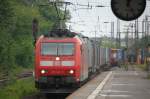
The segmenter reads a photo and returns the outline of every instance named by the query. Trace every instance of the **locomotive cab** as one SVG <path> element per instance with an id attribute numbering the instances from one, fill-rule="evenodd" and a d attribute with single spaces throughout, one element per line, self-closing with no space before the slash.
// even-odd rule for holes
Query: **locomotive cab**
<path id="1" fill-rule="evenodd" d="M 37 88 L 44 93 L 70 93 L 82 85 L 87 82 L 87 81 L 92 75 L 96 74 L 96 70 L 100 69 L 100 56 L 99 58 L 100 53 L 100 49 L 99 45 L 93 42 L 88 38 L 83 36 L 83 35 L 68 31 L 64 30 L 55 30 L 57 31 L 52 32 L 47 36 L 41 36 L 37 41 L 36 39 L 35 50 L 35 82 L 36 88 Z M 95 46 L 94 48 L 92 47 Z"/>
<path id="2" fill-rule="evenodd" d="M 80 44 L 79 40 L 76 38 L 54 38 L 56 39 L 50 38 L 40 37 L 37 43 L 36 44 L 36 59 L 35 73 L 36 87 L 40 89 L 45 89 L 59 88 L 68 86 L 73 85 L 78 86 L 76 85 L 80 83 L 80 55 L 81 51 Z"/>

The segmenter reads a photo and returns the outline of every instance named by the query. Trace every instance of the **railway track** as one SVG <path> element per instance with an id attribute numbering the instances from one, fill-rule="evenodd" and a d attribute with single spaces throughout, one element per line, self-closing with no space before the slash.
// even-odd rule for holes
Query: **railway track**
<path id="1" fill-rule="evenodd" d="M 22 98 L 25 99 L 66 99 L 66 97 L 70 94 L 46 94 L 38 93 L 36 94 L 24 97 Z"/>
<path id="2" fill-rule="evenodd" d="M 33 94 L 28 96 L 23 97 L 22 99 L 64 99 L 70 94 L 49 94 L 35 93 L 37 94 Z M 8 73 L 4 73 L 0 75 L 0 88 L 1 88 L 7 85 L 11 79 L 9 78 Z M 21 73 L 20 73 L 15 76 L 16 80 L 23 79 L 30 77 L 32 77 L 33 73 L 32 71 L 25 71 Z"/>
<path id="3" fill-rule="evenodd" d="M 9 80 L 8 73 L 4 73 L 0 74 L 0 87 L 5 85 Z"/>
<path id="4" fill-rule="evenodd" d="M 26 71 L 24 72 L 23 72 L 17 75 L 16 77 L 17 79 L 21 79 L 25 78 L 30 77 L 34 74 L 33 73 L 32 71 Z"/>
<path id="5" fill-rule="evenodd" d="M 7 83 L 11 80 L 8 74 L 9 73 L 2 73 L 0 76 L 0 87 L 2 87 L 6 85 L 7 85 Z M 32 71 L 25 71 L 21 73 L 16 75 L 15 79 L 16 77 L 16 81 L 17 80 L 25 78 L 31 77 L 33 73 Z"/>

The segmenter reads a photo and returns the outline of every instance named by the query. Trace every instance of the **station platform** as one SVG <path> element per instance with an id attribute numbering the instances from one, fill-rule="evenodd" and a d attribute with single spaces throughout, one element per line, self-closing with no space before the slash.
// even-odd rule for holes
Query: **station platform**
<path id="1" fill-rule="evenodd" d="M 86 84 L 76 91 L 66 98 L 67 99 L 150 99 L 150 79 L 145 78 L 147 77 L 146 72 L 144 72 L 138 69 L 130 70 L 127 71 L 123 69 L 117 68 L 115 68 L 110 71 L 106 72 L 104 72 L 100 74 Z"/>

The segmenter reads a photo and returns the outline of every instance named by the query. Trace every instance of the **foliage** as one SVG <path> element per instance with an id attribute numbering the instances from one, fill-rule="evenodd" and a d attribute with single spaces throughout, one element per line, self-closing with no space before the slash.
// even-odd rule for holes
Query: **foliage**
<path id="1" fill-rule="evenodd" d="M 150 45 L 150 36 L 147 36 L 142 38 L 138 40 L 137 40 L 134 46 L 136 46 L 136 48 L 145 48 L 149 43 Z"/>
<path id="2" fill-rule="evenodd" d="M 33 18 L 35 18 L 39 20 L 39 34 L 47 33 L 51 30 L 55 23 L 57 23 L 57 14 L 54 7 L 43 7 L 43 8 L 36 5 L 35 0 L 0 0 L 1 4 L 0 2 L 0 69 L 3 71 L 7 71 L 11 73 L 12 69 L 18 67 L 18 66 L 26 68 L 29 67 L 33 66 L 34 58 L 34 50 L 32 34 L 32 22 Z M 1 70 L 0 72 L 1 74 Z"/>
<path id="3" fill-rule="evenodd" d="M 146 64 L 139 64 L 141 65 L 137 65 L 135 66 L 145 71 L 146 69 Z"/>
<path id="4" fill-rule="evenodd" d="M 113 40 L 107 37 L 102 37 L 101 40 L 101 46 L 105 47 L 106 48 L 116 48 L 116 40 L 114 38 Z"/>
<path id="5" fill-rule="evenodd" d="M 6 30 L 11 27 L 11 26 L 13 22 L 13 14 L 14 16 L 12 9 L 11 11 L 12 8 L 10 0 L 0 0 L 1 4 L 0 2 L 0 31 L 5 30 Z"/>
<path id="6" fill-rule="evenodd" d="M 23 97 L 22 96 L 30 94 L 37 91 L 34 86 L 34 82 L 33 78 L 18 80 L 16 81 L 15 75 L 19 73 L 25 68 L 31 68 L 33 67 L 34 59 L 34 49 L 32 33 L 32 20 L 35 18 L 39 20 L 39 34 L 47 33 L 54 27 L 56 27 L 56 23 L 58 22 L 57 18 L 57 14 L 54 7 L 43 7 L 43 8 L 36 5 L 37 4 L 33 1 L 38 1 L 36 0 L 0 0 L 0 75 L 7 72 L 9 75 L 10 73 L 9 78 L 11 78 L 10 85 L 2 89 L 0 89 L 0 99 L 20 99 Z"/>
<path id="7" fill-rule="evenodd" d="M 28 78 L 26 79 L 18 80 L 14 83 L 8 86 L 3 89 L 0 89 L 0 99 L 20 99 L 24 96 L 34 93 L 38 92 L 37 91 L 35 87 L 34 86 L 34 82 L 33 78 Z"/>

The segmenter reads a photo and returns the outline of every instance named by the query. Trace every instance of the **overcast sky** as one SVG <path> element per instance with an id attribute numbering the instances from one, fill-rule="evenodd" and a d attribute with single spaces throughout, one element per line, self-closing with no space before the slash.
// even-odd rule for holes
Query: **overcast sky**
<path id="1" fill-rule="evenodd" d="M 72 5 L 68 6 L 68 8 L 71 14 L 71 20 L 67 23 L 68 27 L 71 26 L 72 31 L 79 32 L 89 37 L 94 37 L 95 35 L 94 31 L 97 31 L 96 34 L 97 32 L 96 36 L 100 37 L 105 35 L 110 37 L 110 23 L 103 23 L 106 22 L 115 22 L 115 33 L 116 31 L 117 18 L 114 15 L 111 10 L 110 3 L 111 0 L 65 0 L 71 2 L 76 5 Z M 149 8 L 148 6 L 143 14 L 139 19 L 139 21 L 142 21 L 144 16 L 150 12 Z M 121 29 L 121 31 L 124 31 L 124 24 L 129 24 L 132 22 L 120 21 Z M 84 6 L 79 6 L 75 4 L 86 5 L 88 5 L 88 1 L 90 6 L 91 5 L 93 6 L 92 9 L 85 9 L 88 7 Z M 100 5 L 107 6 L 102 8 L 95 7 L 96 5 Z M 139 24 L 139 31 L 141 31 L 141 24 Z M 150 5 L 150 3 L 147 2 L 147 6 Z M 99 16 L 99 21 L 98 19 Z M 122 36 L 124 36 L 123 34 Z"/>

